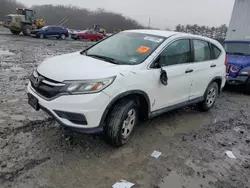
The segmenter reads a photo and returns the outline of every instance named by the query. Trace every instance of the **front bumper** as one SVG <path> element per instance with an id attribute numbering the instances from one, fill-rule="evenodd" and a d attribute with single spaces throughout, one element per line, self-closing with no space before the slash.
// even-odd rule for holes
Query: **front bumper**
<path id="1" fill-rule="evenodd" d="M 39 107 L 44 111 L 50 115 L 55 118 L 58 123 L 71 129 L 74 131 L 85 133 L 95 133 L 103 131 L 103 126 L 101 123 L 101 119 L 104 112 L 106 108 L 110 101 L 110 97 L 106 95 L 106 94 L 102 92 L 93 94 L 75 95 L 63 95 L 59 97 L 49 101 L 43 98 L 38 94 L 35 91 L 32 87 L 30 83 L 29 83 L 27 88 L 27 92 L 35 96 L 38 100 Z M 86 122 L 82 121 L 81 122 L 77 121 L 72 121 L 66 116 L 61 115 L 58 111 L 61 112 L 66 112 L 66 113 L 82 115 L 85 118 Z"/>
<path id="2" fill-rule="evenodd" d="M 71 38 L 73 39 L 77 39 L 80 38 L 76 35 L 71 35 Z"/>
<path id="3" fill-rule="evenodd" d="M 243 85 L 247 83 L 248 77 L 249 76 L 238 76 L 234 78 L 235 77 L 228 76 L 226 82 L 227 85 Z"/>

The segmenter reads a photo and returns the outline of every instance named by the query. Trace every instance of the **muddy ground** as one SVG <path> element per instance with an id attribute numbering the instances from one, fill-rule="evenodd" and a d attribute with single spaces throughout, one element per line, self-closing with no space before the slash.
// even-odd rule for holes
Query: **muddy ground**
<path id="1" fill-rule="evenodd" d="M 250 187 L 250 96 L 228 90 L 224 91 L 220 96 L 214 109 L 206 113 L 201 113 L 190 107 L 169 113 L 139 125 L 130 143 L 121 148 L 114 148 L 104 143 L 101 136 L 94 136 L 77 134 L 66 131 L 42 111 L 36 112 L 27 104 L 26 89 L 28 78 L 36 65 L 47 57 L 75 51 L 85 48 L 89 43 L 70 41 L 44 40 L 6 35 L 0 35 L 0 174 L 0 188 L 108 188 L 121 179 L 135 183 L 134 187 L 165 188 L 245 188 Z M 157 160 L 149 155 L 155 150 L 163 153 Z M 232 151 L 237 159 L 230 159 L 224 153 L 228 150 Z"/>

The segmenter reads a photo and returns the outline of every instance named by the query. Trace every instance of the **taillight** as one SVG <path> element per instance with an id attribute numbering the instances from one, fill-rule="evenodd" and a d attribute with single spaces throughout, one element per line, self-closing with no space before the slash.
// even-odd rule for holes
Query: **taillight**
<path id="1" fill-rule="evenodd" d="M 228 59 L 226 54 L 224 65 L 227 66 L 228 64 Z"/>

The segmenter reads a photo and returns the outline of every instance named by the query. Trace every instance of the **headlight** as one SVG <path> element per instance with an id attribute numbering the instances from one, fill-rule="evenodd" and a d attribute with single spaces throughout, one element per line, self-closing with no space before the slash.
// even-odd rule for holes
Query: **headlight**
<path id="1" fill-rule="evenodd" d="M 39 76 L 37 70 L 35 69 L 32 74 L 34 74 L 32 75 L 36 78 Z"/>
<path id="2" fill-rule="evenodd" d="M 231 71 L 233 72 L 237 72 L 238 71 L 238 67 L 234 65 L 235 66 L 231 66 Z"/>
<path id="3" fill-rule="evenodd" d="M 99 92 L 106 88 L 110 85 L 112 84 L 116 77 L 114 76 L 115 77 L 111 77 L 97 80 L 93 80 L 75 81 L 64 81 L 65 85 L 66 84 L 61 90 L 61 92 L 72 94 L 79 94 L 90 93 L 94 93 Z"/>

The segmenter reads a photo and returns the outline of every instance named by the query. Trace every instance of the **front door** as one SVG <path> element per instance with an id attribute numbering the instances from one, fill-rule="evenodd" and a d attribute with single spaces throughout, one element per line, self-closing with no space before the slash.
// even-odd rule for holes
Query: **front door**
<path id="1" fill-rule="evenodd" d="M 189 101 L 189 98 L 192 74 L 192 69 L 190 69 L 191 63 L 190 64 L 191 59 L 191 55 L 190 40 L 188 39 L 178 39 L 167 46 L 161 53 L 158 57 L 155 63 L 160 65 L 161 68 L 166 71 L 168 80 L 168 82 L 166 86 L 160 82 L 160 76 L 161 72 L 159 68 L 154 69 L 155 78 L 157 82 L 155 90 L 155 103 L 151 110 L 157 110 L 174 105 Z"/>

